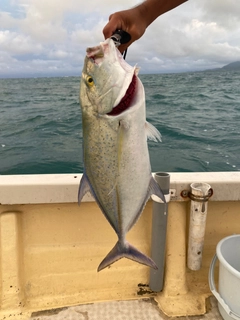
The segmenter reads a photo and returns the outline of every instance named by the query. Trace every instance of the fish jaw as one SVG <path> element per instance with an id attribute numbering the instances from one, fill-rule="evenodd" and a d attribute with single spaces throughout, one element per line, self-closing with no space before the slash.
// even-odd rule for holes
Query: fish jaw
<path id="1" fill-rule="evenodd" d="M 133 67 L 126 63 L 121 54 L 115 46 L 113 40 L 107 39 L 98 46 L 92 48 L 88 48 L 82 73 L 80 88 L 80 102 L 82 110 L 85 109 L 89 112 L 95 113 L 100 116 L 107 114 L 112 111 L 113 108 L 117 106 L 125 95 L 133 79 L 134 74 L 138 72 L 136 67 Z M 92 82 L 88 83 L 90 79 Z"/>

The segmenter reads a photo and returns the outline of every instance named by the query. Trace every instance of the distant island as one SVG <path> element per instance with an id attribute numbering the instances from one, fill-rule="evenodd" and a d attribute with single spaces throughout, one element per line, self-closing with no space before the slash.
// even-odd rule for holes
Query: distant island
<path id="1" fill-rule="evenodd" d="M 236 61 L 231 63 L 230 63 L 220 68 L 208 69 L 203 71 L 220 71 L 224 70 L 229 71 L 240 71 L 240 61 Z"/>
<path id="2" fill-rule="evenodd" d="M 240 70 L 240 61 L 235 61 L 237 62 L 233 62 L 226 65 L 221 68 L 221 69 L 232 70 Z"/>

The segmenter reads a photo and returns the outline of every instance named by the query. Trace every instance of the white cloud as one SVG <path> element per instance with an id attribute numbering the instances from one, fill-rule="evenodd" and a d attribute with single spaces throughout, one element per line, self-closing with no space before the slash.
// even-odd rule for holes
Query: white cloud
<path id="1" fill-rule="evenodd" d="M 193 0 L 166 14 L 155 21 L 148 29 L 143 38 L 138 41 L 136 49 L 135 44 L 130 48 L 129 53 L 133 50 L 135 54 L 139 49 L 143 57 L 147 57 L 150 60 L 157 57 L 165 62 L 160 68 L 159 64 L 155 63 L 155 72 L 163 72 L 166 70 L 199 70 L 209 68 L 219 67 L 233 61 L 240 60 L 240 55 L 239 51 L 240 47 L 239 41 L 237 41 L 237 36 L 240 25 L 240 20 L 234 30 L 229 31 L 223 24 L 219 24 L 218 20 L 212 19 L 213 20 L 204 19 L 207 2 L 204 2 L 204 9 L 199 9 L 201 2 Z M 139 53 L 135 56 L 140 59 Z M 154 67 L 150 70 L 154 71 Z M 232 12 L 233 16 L 236 13 Z M 141 59 L 139 63 L 141 66 Z M 231 9 L 234 11 L 234 7 Z"/>
<path id="2" fill-rule="evenodd" d="M 133 0 L 124 0 L 116 2 L 111 0 L 104 0 L 100 5 L 99 0 L 86 1 L 80 0 L 12 0 L 0 15 L 0 42 L 1 68 L 6 70 L 32 72 L 36 69 L 40 72 L 61 72 L 66 73 L 78 70 L 80 72 L 83 62 L 86 48 L 97 44 L 103 40 L 102 30 L 107 21 L 110 14 L 116 11 L 130 8 L 140 2 Z M 240 11 L 239 0 L 220 1 L 216 0 L 191 0 L 160 17 L 149 27 L 144 36 L 131 46 L 128 51 L 127 61 L 132 64 L 138 64 L 143 72 L 158 72 L 190 70 L 217 67 L 233 61 L 240 60 L 240 46 L 239 42 L 240 22 Z"/>
<path id="3" fill-rule="evenodd" d="M 15 27 L 17 23 L 17 21 L 12 17 L 10 12 L 0 12 L 0 28 L 3 29 L 11 29 Z"/>
<path id="4" fill-rule="evenodd" d="M 58 49 L 60 50 L 51 50 L 48 55 L 50 59 L 60 59 L 71 58 L 71 53 L 70 53 L 66 51 L 62 50 Z"/>
<path id="5" fill-rule="evenodd" d="M 8 52 L 9 54 L 18 55 L 16 54 L 40 53 L 43 49 L 41 44 L 36 42 L 32 40 L 30 36 L 22 34 L 20 34 L 16 32 L 11 32 L 7 30 L 5 31 L 0 31 L 0 51 Z"/>
<path id="6" fill-rule="evenodd" d="M 227 29 L 228 30 L 232 30 L 236 27 L 240 28 L 239 27 L 239 23 L 240 9 L 239 1 L 237 0 L 229 0 L 225 1 L 221 0 L 202 0 L 201 2 L 201 6 L 203 14 L 203 19 L 207 21 L 214 21 L 219 25 Z"/>
<path id="7" fill-rule="evenodd" d="M 104 19 L 99 21 L 93 21 L 95 22 L 88 25 L 93 26 L 86 29 L 86 28 L 85 24 L 84 26 L 80 24 L 76 25 L 76 27 L 74 31 L 72 31 L 70 35 L 69 35 L 71 43 L 75 46 L 79 46 L 84 47 L 84 51 L 88 46 L 93 46 L 104 40 L 102 32 L 105 23 Z"/>
<path id="8" fill-rule="evenodd" d="M 62 14 L 57 14 L 59 10 L 52 11 L 52 8 L 48 5 L 46 9 L 51 9 L 49 10 L 43 10 L 43 0 L 39 6 L 39 1 L 34 1 L 32 5 L 26 6 L 26 17 L 20 21 L 19 26 L 20 30 L 24 33 L 27 34 L 37 41 L 44 43 L 59 43 L 66 40 L 67 35 L 67 31 L 63 28 L 62 23 Z M 54 1 L 49 1 L 49 5 L 51 3 Z"/>

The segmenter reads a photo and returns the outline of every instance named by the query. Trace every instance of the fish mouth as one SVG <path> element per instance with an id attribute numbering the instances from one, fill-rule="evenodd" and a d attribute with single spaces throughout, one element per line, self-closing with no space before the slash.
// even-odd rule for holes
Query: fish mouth
<path id="1" fill-rule="evenodd" d="M 137 76 L 134 74 L 131 82 L 125 94 L 117 106 L 116 106 L 106 115 L 115 116 L 119 115 L 127 110 L 131 107 L 133 99 L 134 99 L 136 91 L 137 83 Z"/>
<path id="2" fill-rule="evenodd" d="M 101 46 L 95 46 L 97 47 L 87 48 L 86 53 L 87 51 L 87 57 L 92 60 L 95 64 L 100 65 L 103 60 L 104 56 L 104 48 Z"/>

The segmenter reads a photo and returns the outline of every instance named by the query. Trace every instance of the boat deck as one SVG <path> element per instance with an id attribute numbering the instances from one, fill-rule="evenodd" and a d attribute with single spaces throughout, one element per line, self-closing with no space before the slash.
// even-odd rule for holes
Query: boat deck
<path id="1" fill-rule="evenodd" d="M 163 281 L 162 289 L 151 292 L 150 280 L 152 280 L 149 268 L 127 259 L 122 259 L 106 270 L 100 272 L 96 271 L 99 263 L 116 242 L 116 234 L 90 195 L 79 205 L 75 202 L 81 174 L 49 175 L 1 176 L 0 187 L 0 319 L 23 320 L 89 320 L 98 319 L 149 320 L 186 319 L 200 320 L 221 319 L 216 302 L 209 287 L 209 273 L 211 262 L 216 252 L 216 246 L 223 238 L 235 234 L 239 234 L 240 216 L 240 172 L 213 173 L 170 173 L 170 201 L 168 207 L 166 234 L 164 238 L 165 250 L 162 269 L 165 277 L 157 278 Z M 208 209 L 203 250 L 201 250 L 201 268 L 197 270 L 188 269 L 188 245 L 191 208 L 191 199 L 182 198 L 182 191 L 189 193 L 190 184 L 194 183 L 208 183 L 214 192 L 208 203 Z M 151 246 L 154 202 L 150 200 L 146 205 L 140 219 L 128 234 L 128 241 L 147 255 L 151 255 Z M 216 286 L 218 282 L 219 263 L 214 270 Z"/>
<path id="2" fill-rule="evenodd" d="M 71 307 L 33 313 L 31 318 L 28 320 L 100 320 L 149 320 L 218 320 L 222 320 L 222 318 L 218 311 L 217 302 L 214 297 L 210 297 L 207 301 L 207 314 L 196 316 L 172 317 L 170 318 L 165 315 L 159 308 L 157 304 L 153 298 L 136 300 L 122 301 L 115 301 L 96 303 L 82 305 Z"/>

